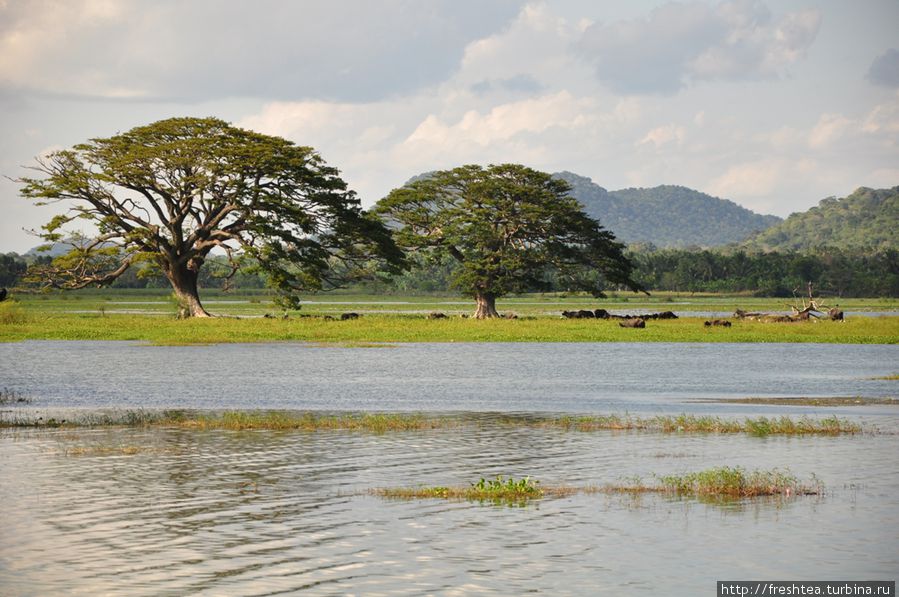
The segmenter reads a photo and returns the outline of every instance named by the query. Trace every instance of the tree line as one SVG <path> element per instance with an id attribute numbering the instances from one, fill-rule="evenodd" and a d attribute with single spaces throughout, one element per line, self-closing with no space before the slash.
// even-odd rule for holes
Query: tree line
<path id="1" fill-rule="evenodd" d="M 649 291 L 747 293 L 762 297 L 789 297 L 811 281 L 816 289 L 831 296 L 846 297 L 899 297 L 899 252 L 892 250 L 864 253 L 832 249 L 820 249 L 813 254 L 794 252 L 750 253 L 730 250 L 638 249 L 627 250 L 626 255 L 633 263 L 633 278 Z M 398 275 L 382 276 L 348 285 L 348 289 L 373 294 L 420 294 L 453 292 L 457 264 L 449 258 L 413 256 L 409 260 L 409 268 Z M 198 278 L 200 288 L 231 290 L 258 290 L 270 287 L 265 272 L 258 270 L 241 270 L 229 278 L 231 268 L 226 257 L 214 255 L 208 259 Z M 12 253 L 0 254 L 0 286 L 10 288 L 19 285 L 30 263 L 50 260 L 46 257 L 28 258 Z M 111 284 L 111 288 L 141 289 L 169 288 L 169 283 L 161 271 L 140 276 L 136 271 L 128 271 Z M 548 276 L 538 284 L 520 287 L 521 292 L 567 292 L 572 290 L 560 276 Z M 615 285 L 610 284 L 604 290 L 619 290 Z"/>

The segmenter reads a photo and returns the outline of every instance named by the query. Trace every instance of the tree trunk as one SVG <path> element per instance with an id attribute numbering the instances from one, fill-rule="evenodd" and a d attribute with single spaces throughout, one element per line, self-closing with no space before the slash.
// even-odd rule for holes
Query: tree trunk
<path id="1" fill-rule="evenodd" d="M 499 317 L 495 304 L 496 296 L 489 293 L 476 293 L 477 308 L 473 317 L 479 319 L 492 318 Z"/>
<path id="2" fill-rule="evenodd" d="M 194 317 L 212 317 L 202 306 L 199 296 L 197 283 L 198 275 L 198 271 L 185 266 L 173 268 L 165 273 L 172 286 L 179 303 L 179 317 L 183 318 Z"/>

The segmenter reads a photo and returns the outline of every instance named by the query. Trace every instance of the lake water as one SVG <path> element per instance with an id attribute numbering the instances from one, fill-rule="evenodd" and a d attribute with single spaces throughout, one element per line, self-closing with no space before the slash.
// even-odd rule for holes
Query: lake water
<path id="1" fill-rule="evenodd" d="M 45 410 L 158 407 L 464 412 L 473 424 L 456 429 L 396 433 L 187 431 L 175 429 L 13 429 L 0 431 L 0 503 L 5 511 L 0 531 L 0 594 L 7 595 L 333 595 L 609 594 L 714 595 L 716 580 L 894 580 L 899 572 L 899 409 L 892 406 L 834 408 L 704 403 L 693 400 L 750 396 L 897 396 L 897 381 L 871 380 L 899 371 L 899 347 L 878 345 L 520 344 L 416 344 L 382 348 L 350 348 L 281 344 L 157 347 L 108 342 L 31 342 L 0 345 L 0 385 L 33 400 L 6 411 L 33 415 Z M 816 474 L 827 490 L 823 496 L 714 503 L 652 495 L 636 498 L 597 494 L 545 499 L 520 507 L 442 500 L 391 501 L 366 494 L 371 488 L 425 485 L 461 485 L 494 475 L 532 476 L 545 484 L 600 485 L 727 465 L 754 469 L 787 468 L 804 480 Z M 882 432 L 840 437 L 794 437 L 624 432 L 575 432 L 490 425 L 495 412 L 669 413 L 843 415 Z"/>

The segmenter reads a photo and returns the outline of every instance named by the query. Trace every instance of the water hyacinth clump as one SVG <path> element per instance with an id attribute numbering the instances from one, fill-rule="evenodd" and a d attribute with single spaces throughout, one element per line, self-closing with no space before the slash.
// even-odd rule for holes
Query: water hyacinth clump
<path id="1" fill-rule="evenodd" d="M 383 488 L 372 490 L 373 494 L 382 497 L 404 499 L 429 498 L 457 499 L 505 502 L 522 502 L 532 499 L 543 497 L 544 493 L 537 481 L 527 477 L 516 480 L 512 477 L 505 478 L 499 474 L 495 479 L 488 479 L 482 478 L 466 487 L 435 486 L 431 487 L 401 488 Z"/>

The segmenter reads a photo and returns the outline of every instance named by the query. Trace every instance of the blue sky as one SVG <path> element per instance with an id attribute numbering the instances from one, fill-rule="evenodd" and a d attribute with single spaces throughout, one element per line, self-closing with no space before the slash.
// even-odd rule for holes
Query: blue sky
<path id="1" fill-rule="evenodd" d="M 416 173 L 468 163 L 520 162 L 545 171 L 569 170 L 589 177 L 608 189 L 678 183 L 735 201 L 757 212 L 783 215 L 807 209 L 828 195 L 844 196 L 859 186 L 899 186 L 899 1 L 833 1 L 619 2 L 572 0 L 548 2 L 492 1 L 227 1 L 0 0 L 0 173 L 15 179 L 37 155 L 174 115 L 217 116 L 242 126 L 315 147 L 369 205 Z M 39 227 L 54 211 L 36 207 L 18 196 L 18 185 L 4 178 L 0 184 L 0 251 L 23 251 L 38 243 L 22 229 Z"/>

